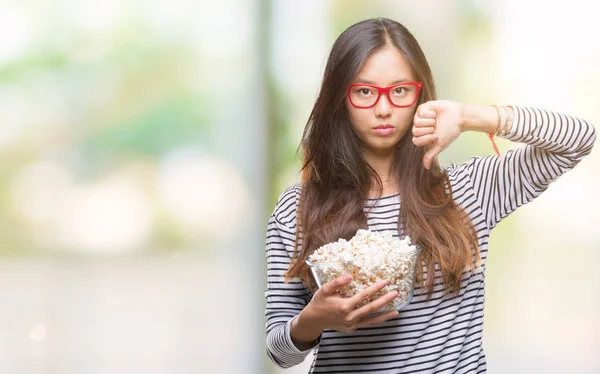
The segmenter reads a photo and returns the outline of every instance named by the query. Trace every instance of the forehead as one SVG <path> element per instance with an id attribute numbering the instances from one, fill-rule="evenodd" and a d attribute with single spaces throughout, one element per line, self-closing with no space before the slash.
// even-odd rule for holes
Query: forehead
<path id="1" fill-rule="evenodd" d="M 414 75 L 410 66 L 400 51 L 395 46 L 389 46 L 377 51 L 367 58 L 359 73 L 354 81 L 356 83 L 370 83 L 378 85 L 389 85 L 401 80 L 414 81 Z"/>

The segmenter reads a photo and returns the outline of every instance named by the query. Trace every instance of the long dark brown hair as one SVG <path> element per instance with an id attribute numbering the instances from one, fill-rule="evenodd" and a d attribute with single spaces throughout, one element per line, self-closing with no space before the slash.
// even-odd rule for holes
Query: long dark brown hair
<path id="1" fill-rule="evenodd" d="M 436 99 L 433 77 L 425 55 L 413 35 L 400 23 L 384 18 L 376 18 L 360 22 L 345 30 L 334 43 L 327 62 L 319 95 L 305 127 L 301 144 L 303 161 L 302 170 L 302 185 L 297 214 L 296 245 L 292 262 L 285 278 L 300 277 L 309 288 L 314 290 L 315 284 L 305 260 L 319 247 L 342 238 L 349 240 L 361 228 L 368 228 L 364 205 L 375 181 L 381 193 L 383 187 L 381 179 L 363 157 L 361 141 L 353 131 L 346 105 L 346 90 L 358 74 L 368 57 L 387 46 L 392 46 L 398 49 L 409 63 L 417 80 L 424 84 L 414 110 L 422 103 Z M 428 171 L 422 164 L 425 148 L 413 145 L 409 129 L 395 148 L 392 169 L 398 180 L 401 204 L 398 225 L 399 235 L 409 235 L 422 249 L 419 260 L 417 279 L 426 289 L 430 298 L 435 284 L 435 269 L 438 264 L 447 293 L 459 291 L 463 272 L 470 269 L 479 264 L 479 250 L 474 227 L 465 212 L 454 202 L 448 176 L 436 160 Z"/>

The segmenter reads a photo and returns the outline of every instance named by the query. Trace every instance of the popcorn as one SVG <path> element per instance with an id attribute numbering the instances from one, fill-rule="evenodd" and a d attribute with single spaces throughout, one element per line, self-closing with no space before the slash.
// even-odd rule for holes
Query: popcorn
<path id="1" fill-rule="evenodd" d="M 387 280 L 387 286 L 359 304 L 357 308 L 366 304 L 391 291 L 397 291 L 399 295 L 376 312 L 378 314 L 400 309 L 406 306 L 412 298 L 414 285 L 417 257 L 420 251 L 419 247 L 411 244 L 411 239 L 407 236 L 402 240 L 393 237 L 389 230 L 382 233 L 360 229 L 353 238 L 348 241 L 343 239 L 324 245 L 317 249 L 308 257 L 307 262 L 311 269 L 319 287 L 345 273 L 352 274 L 352 281 L 337 292 L 343 297 L 350 297 L 364 289 L 382 280 Z"/>

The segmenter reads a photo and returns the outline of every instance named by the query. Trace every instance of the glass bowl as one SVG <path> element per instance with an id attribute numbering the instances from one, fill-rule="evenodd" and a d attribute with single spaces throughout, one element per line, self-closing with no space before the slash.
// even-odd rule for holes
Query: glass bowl
<path id="1" fill-rule="evenodd" d="M 346 273 L 352 275 L 352 280 L 348 285 L 338 290 L 338 294 L 345 298 L 353 296 L 362 290 L 382 280 L 387 280 L 387 286 L 359 304 L 357 308 L 362 306 L 394 290 L 400 293 L 397 297 L 369 315 L 374 315 L 386 313 L 396 310 L 401 310 L 409 304 L 413 297 L 416 274 L 417 259 L 421 249 L 417 244 L 414 250 L 395 254 L 392 260 L 382 263 L 368 260 L 361 263 L 354 261 L 341 262 L 329 261 L 314 262 L 309 260 L 306 261 L 319 288 L 324 284 Z"/>

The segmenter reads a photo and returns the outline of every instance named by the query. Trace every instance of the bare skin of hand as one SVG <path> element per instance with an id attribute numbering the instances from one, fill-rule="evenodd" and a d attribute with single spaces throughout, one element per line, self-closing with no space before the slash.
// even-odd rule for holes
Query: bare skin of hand
<path id="1" fill-rule="evenodd" d="M 361 291 L 352 297 L 344 298 L 336 292 L 351 282 L 351 276 L 346 274 L 324 284 L 315 293 L 312 299 L 291 325 L 291 338 L 300 349 L 306 349 L 310 347 L 310 343 L 317 339 L 324 329 L 330 329 L 348 333 L 353 332 L 360 328 L 379 324 L 399 315 L 398 311 L 393 311 L 385 314 L 368 316 L 398 296 L 396 291 L 390 292 L 358 308 L 363 301 L 371 297 L 385 287 L 386 281 L 379 282 Z"/>
<path id="2" fill-rule="evenodd" d="M 324 328 L 345 332 L 352 332 L 359 328 L 378 324 L 398 315 L 398 311 L 376 316 L 366 316 L 377 310 L 398 296 L 398 292 L 394 291 L 388 293 L 359 308 L 355 307 L 379 291 L 388 283 L 384 281 L 379 282 L 361 291 L 355 295 L 349 298 L 343 298 L 336 291 L 345 286 L 350 281 L 344 281 L 344 277 L 340 277 L 325 284 L 317 291 L 309 304 L 315 313 L 320 316 L 320 319 Z"/>
<path id="3" fill-rule="evenodd" d="M 414 125 L 412 130 L 413 136 L 412 142 L 418 146 L 426 146 L 426 152 L 423 160 L 423 164 L 426 169 L 430 168 L 433 161 L 437 156 L 440 153 L 456 140 L 463 131 L 462 127 L 464 112 L 464 104 L 456 102 L 444 100 L 436 100 L 420 104 L 416 111 L 413 120 Z"/>

